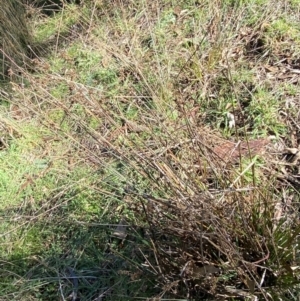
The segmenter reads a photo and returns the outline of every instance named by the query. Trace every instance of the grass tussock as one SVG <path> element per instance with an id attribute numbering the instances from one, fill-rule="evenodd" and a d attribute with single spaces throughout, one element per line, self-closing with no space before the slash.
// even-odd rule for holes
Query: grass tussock
<path id="1" fill-rule="evenodd" d="M 25 10 L 21 2 L 15 0 L 10 1 L 5 1 L 1 7 L 0 12 L 1 20 L 0 24 L 1 28 L 0 41 L 0 61 L 1 67 L 0 72 L 1 80 L 10 76 L 15 72 L 17 72 L 18 67 L 22 67 L 22 65 L 28 63 L 28 58 L 29 48 L 32 41 L 31 33 L 29 28 L 26 23 L 25 16 Z"/>
<path id="2" fill-rule="evenodd" d="M 41 13 L 30 19 L 37 48 L 41 50 L 32 61 L 32 70 L 20 70 L 1 93 L 0 208 L 1 226 L 0 296 L 4 300 L 170 300 L 296 300 L 299 286 L 299 182 L 298 178 L 299 108 L 298 66 L 299 44 L 298 10 L 296 2 L 276 3 L 270 0 L 260 1 L 166 1 L 128 1 L 87 1 L 78 5 L 63 2 L 62 8 L 49 17 Z"/>

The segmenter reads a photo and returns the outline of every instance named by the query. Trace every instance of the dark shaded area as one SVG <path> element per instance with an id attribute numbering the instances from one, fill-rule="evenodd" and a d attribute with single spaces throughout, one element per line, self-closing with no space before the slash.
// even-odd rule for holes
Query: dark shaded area
<path id="1" fill-rule="evenodd" d="M 67 204 L 58 206 L 53 210 L 46 206 L 47 202 L 63 203 L 71 196 L 66 194 L 58 198 L 48 199 L 42 202 L 39 209 L 33 210 L 30 206 L 23 208 L 12 207 L 0 212 L 0 218 L 6 220 L 9 225 L 14 226 L 14 220 L 18 215 L 20 223 L 27 223 L 28 227 L 26 231 L 17 229 L 11 232 L 12 240 L 22 239 L 24 243 L 19 251 L 13 250 L 13 255 L 0 261 L 0 275 L 2 286 L 0 293 L 1 300 L 18 300 L 22 291 L 23 300 L 59 300 L 59 299 L 76 301 L 93 300 L 132 300 L 136 297 L 149 296 L 149 288 L 153 293 L 154 281 L 153 276 L 141 277 L 147 275 L 141 265 L 144 261 L 141 251 L 140 238 L 140 231 L 128 226 L 127 230 L 130 234 L 121 238 L 117 236 L 120 226 L 116 226 L 117 221 L 114 221 L 108 216 L 99 220 L 96 215 L 94 220 L 76 222 L 70 216 L 78 211 L 78 204 L 76 205 L 76 193 L 72 194 L 74 198 Z M 144 255 L 147 251 L 144 244 Z"/>
<path id="2" fill-rule="evenodd" d="M 50 16 L 56 12 L 57 12 L 63 7 L 64 3 L 71 3 L 80 4 L 81 2 L 81 0 L 36 0 L 23 0 L 23 4 L 24 3 L 28 5 L 32 5 L 36 7 L 41 9 L 43 13 L 49 16 Z"/>

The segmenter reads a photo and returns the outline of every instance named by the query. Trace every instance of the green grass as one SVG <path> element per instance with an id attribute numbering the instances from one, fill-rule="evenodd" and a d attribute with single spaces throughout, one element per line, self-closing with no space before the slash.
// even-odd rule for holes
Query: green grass
<path id="1" fill-rule="evenodd" d="M 77 12 L 77 8 L 76 5 L 69 5 L 64 8 L 61 13 L 56 14 L 50 18 L 45 17 L 41 17 L 35 20 L 34 26 L 35 36 L 35 42 L 43 42 L 46 40 L 51 38 L 56 35 L 62 35 L 70 31 L 70 27 L 78 22 L 80 16 Z M 81 12 L 84 14 L 84 11 Z"/>
<path id="2" fill-rule="evenodd" d="M 90 0 L 80 5 L 66 4 L 62 11 L 48 17 L 36 14 L 31 20 L 36 45 L 45 48 L 35 60 L 33 70 L 23 70 L 1 97 L 1 127 L 0 162 L 0 300 L 77 300 L 144 300 L 155 297 L 159 300 L 213 300 L 223 294 L 227 300 L 245 299 L 254 295 L 263 300 L 297 298 L 299 256 L 297 247 L 300 228 L 297 217 L 299 197 L 297 185 L 285 178 L 286 173 L 297 181 L 296 166 L 276 164 L 285 162 L 284 147 L 297 147 L 298 100 L 300 91 L 291 69 L 297 69 L 299 27 L 295 22 L 299 16 L 295 0 L 282 4 L 271 1 L 168 1 L 156 2 L 142 1 L 114 2 Z M 225 164 L 215 152 L 215 147 L 229 140 L 235 142 L 276 136 L 264 154 L 253 154 L 252 158 L 243 157 L 236 163 Z M 17 105 L 23 113 L 22 117 L 14 116 L 13 105 Z M 229 112 L 235 119 L 235 127 L 229 127 Z M 215 274 L 206 274 L 207 269 L 215 270 Z"/>

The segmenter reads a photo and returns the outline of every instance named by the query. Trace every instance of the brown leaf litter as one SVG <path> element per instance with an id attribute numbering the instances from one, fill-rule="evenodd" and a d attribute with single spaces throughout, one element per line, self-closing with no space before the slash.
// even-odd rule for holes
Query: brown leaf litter
<path id="1" fill-rule="evenodd" d="M 227 141 L 213 148 L 213 152 L 222 160 L 227 163 L 235 163 L 239 160 L 244 158 L 248 158 L 263 154 L 265 150 L 267 145 L 271 142 L 266 138 L 260 138 L 246 141 L 240 141 L 236 143 L 231 141 Z"/>

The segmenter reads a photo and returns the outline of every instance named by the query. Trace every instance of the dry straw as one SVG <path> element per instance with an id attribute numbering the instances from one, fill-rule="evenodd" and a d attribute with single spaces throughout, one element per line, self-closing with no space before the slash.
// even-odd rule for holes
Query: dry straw
<path id="1" fill-rule="evenodd" d="M 3 79 L 13 72 L 19 66 L 23 65 L 26 61 L 27 54 L 31 40 L 31 36 L 28 28 L 26 22 L 25 10 L 23 6 L 20 1 L 16 0 L 11 0 L 9 1 L 2 1 L 0 8 L 0 58 L 1 67 L 0 72 L 0 77 Z"/>

